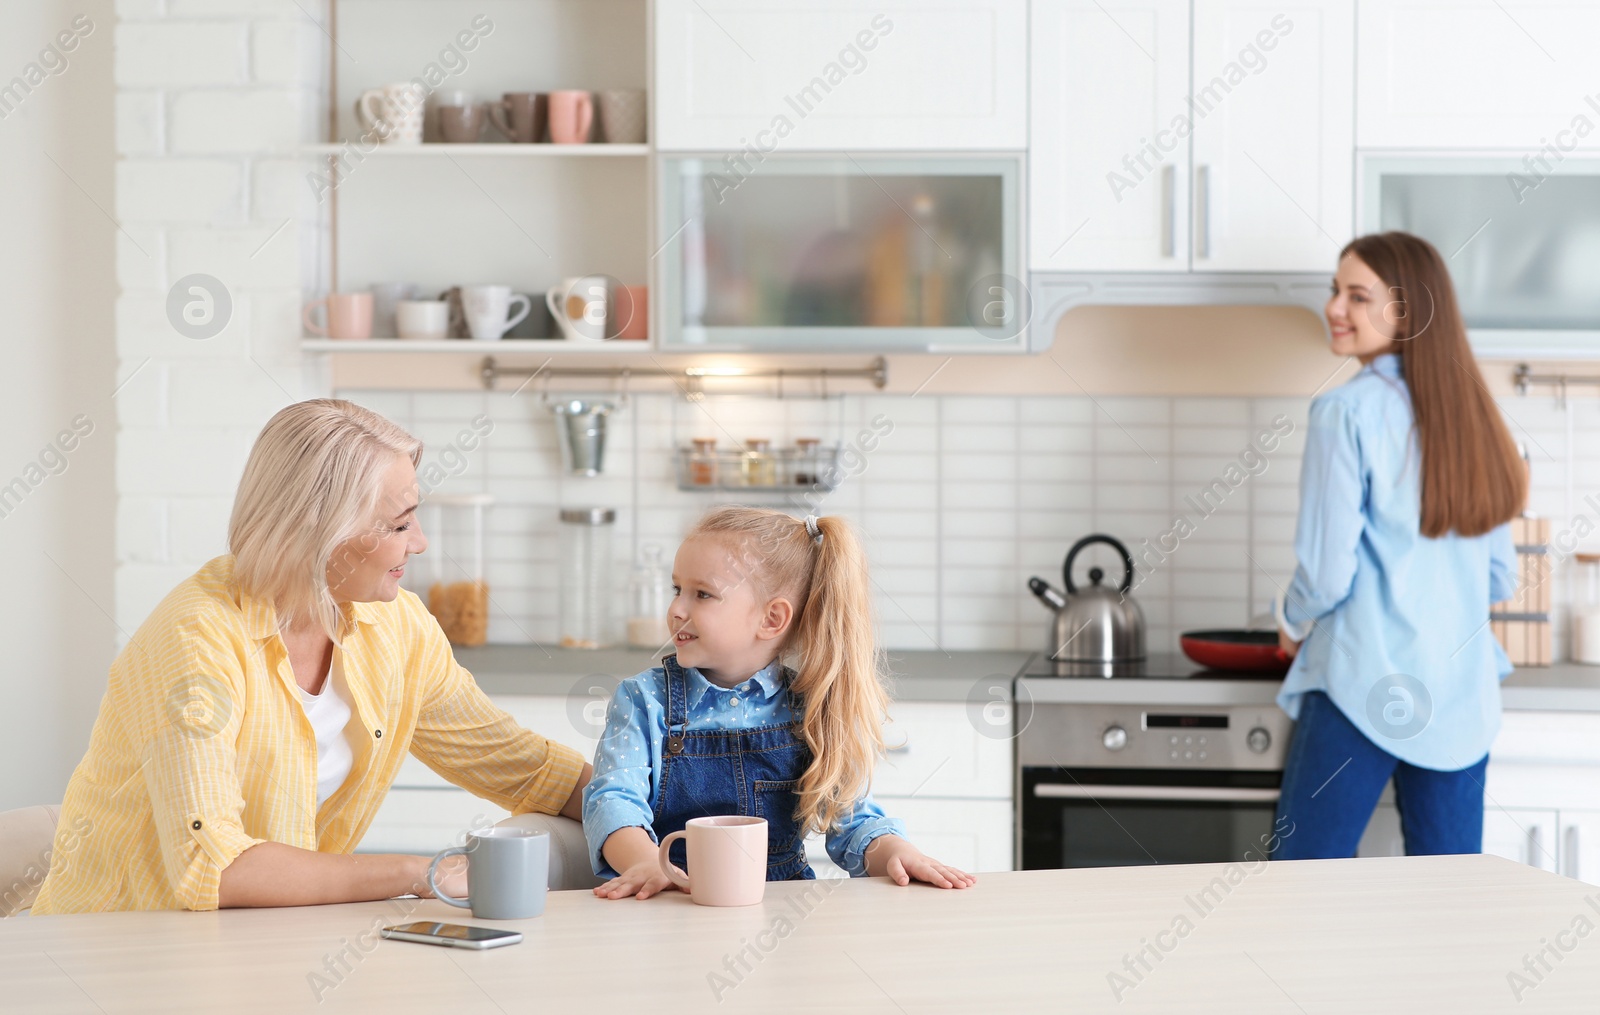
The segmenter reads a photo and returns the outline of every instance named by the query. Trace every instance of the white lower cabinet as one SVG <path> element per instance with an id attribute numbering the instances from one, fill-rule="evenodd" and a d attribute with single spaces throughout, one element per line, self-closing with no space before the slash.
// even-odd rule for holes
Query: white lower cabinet
<path id="1" fill-rule="evenodd" d="M 1590 883 L 1600 884 L 1600 714 L 1583 712 L 1507 712 L 1503 718 L 1502 730 L 1491 750 L 1485 785 L 1483 852 Z M 1358 856 L 1403 855 L 1404 845 L 1391 788 L 1386 790 L 1361 840 Z"/>

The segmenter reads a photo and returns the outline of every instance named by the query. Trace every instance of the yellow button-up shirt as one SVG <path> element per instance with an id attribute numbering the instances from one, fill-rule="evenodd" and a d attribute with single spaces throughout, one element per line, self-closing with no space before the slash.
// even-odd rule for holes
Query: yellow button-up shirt
<path id="1" fill-rule="evenodd" d="M 360 841 L 409 751 L 446 779 L 513 812 L 557 813 L 574 790 L 584 762 L 578 753 L 526 730 L 489 700 L 455 659 L 439 626 L 416 596 L 403 590 L 393 603 L 355 603 L 344 606 L 341 644 L 335 649 L 360 731 L 349 778 L 317 808 L 317 748 L 271 604 L 242 591 L 234 580 L 232 556 L 212 560 L 164 599 L 115 659 L 87 753 L 69 782 L 47 878 L 32 909 L 37 914 L 130 909 L 216 909 L 221 871 L 246 849 L 265 840 L 323 852 L 349 853 Z"/>

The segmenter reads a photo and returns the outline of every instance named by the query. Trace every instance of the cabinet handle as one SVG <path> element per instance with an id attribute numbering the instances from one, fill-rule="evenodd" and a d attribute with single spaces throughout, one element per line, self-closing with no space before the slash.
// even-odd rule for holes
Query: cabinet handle
<path id="1" fill-rule="evenodd" d="M 1563 846 L 1563 871 L 1564 875 L 1575 880 L 1580 880 L 1579 847 L 1579 826 L 1570 824 L 1565 830 Z"/>
<path id="2" fill-rule="evenodd" d="M 1169 163 L 1163 167 L 1161 182 L 1163 207 L 1162 230 L 1162 256 L 1171 258 L 1176 256 L 1175 183 L 1175 167 Z"/>
<path id="3" fill-rule="evenodd" d="M 1529 827 L 1527 834 L 1527 858 L 1525 862 L 1529 865 L 1538 868 L 1543 867 L 1539 859 L 1543 852 L 1539 825 L 1535 824 Z"/>
<path id="4" fill-rule="evenodd" d="M 1211 253 L 1210 166 L 1203 165 L 1196 168 L 1196 227 L 1198 247 L 1198 257 L 1209 258 Z"/>

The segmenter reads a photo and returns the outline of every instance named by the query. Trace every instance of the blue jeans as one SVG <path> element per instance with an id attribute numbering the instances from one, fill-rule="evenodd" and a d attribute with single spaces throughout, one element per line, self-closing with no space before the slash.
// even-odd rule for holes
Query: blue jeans
<path id="1" fill-rule="evenodd" d="M 1286 761 L 1277 817 L 1279 827 L 1286 828 L 1272 859 L 1352 858 L 1386 784 L 1392 777 L 1407 855 L 1479 853 L 1482 845 L 1484 778 L 1488 756 L 1460 771 L 1442 772 L 1410 765 L 1384 751 L 1363 735 L 1322 691 L 1306 692 Z"/>

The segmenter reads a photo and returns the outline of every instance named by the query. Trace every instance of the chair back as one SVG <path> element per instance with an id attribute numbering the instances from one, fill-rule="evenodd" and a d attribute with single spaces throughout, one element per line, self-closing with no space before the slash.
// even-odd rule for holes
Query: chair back
<path id="1" fill-rule="evenodd" d="M 18 915 L 30 908 L 50 866 L 50 855 L 60 812 L 60 805 L 37 805 L 0 812 L 0 918 Z"/>

